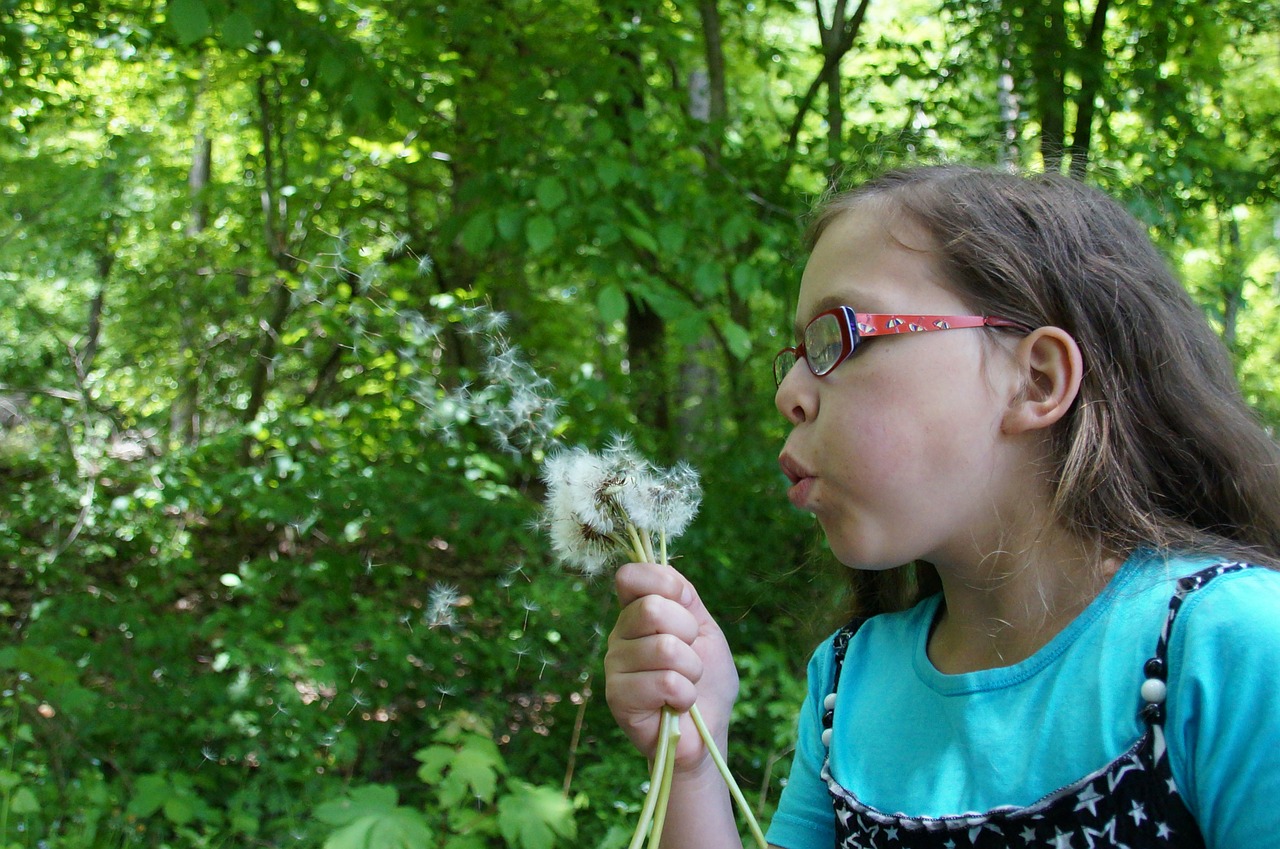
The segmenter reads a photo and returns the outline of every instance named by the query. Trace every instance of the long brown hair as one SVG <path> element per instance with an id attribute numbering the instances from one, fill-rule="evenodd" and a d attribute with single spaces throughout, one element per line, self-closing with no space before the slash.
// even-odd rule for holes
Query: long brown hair
<path id="1" fill-rule="evenodd" d="M 807 233 L 810 249 L 833 219 L 867 201 L 885 203 L 890 214 L 901 214 L 929 234 L 940 272 L 976 311 L 1001 315 L 1032 326 L 1059 326 L 1074 336 L 1086 366 L 1079 397 L 1052 434 L 1053 510 L 1064 527 L 1103 550 L 1127 552 L 1144 546 L 1158 551 L 1207 553 L 1280 567 L 1280 448 L 1263 428 L 1240 394 L 1226 349 L 1152 243 L 1142 225 L 1106 194 L 1059 175 L 1016 176 L 1007 172 L 960 166 L 932 166 L 890 172 L 852 191 L 833 196 L 818 209 Z M 878 586 L 874 576 L 859 576 L 868 614 L 883 606 L 898 606 L 937 586 L 928 569 L 890 577 L 893 587 Z"/>

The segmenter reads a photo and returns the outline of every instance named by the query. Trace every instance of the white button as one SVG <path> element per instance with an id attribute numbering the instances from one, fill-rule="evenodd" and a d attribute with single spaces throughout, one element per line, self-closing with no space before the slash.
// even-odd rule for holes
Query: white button
<path id="1" fill-rule="evenodd" d="M 829 747 L 832 736 L 832 729 L 828 728 L 823 731 L 821 737 L 822 742 L 824 746 Z"/>
<path id="2" fill-rule="evenodd" d="M 832 710 L 836 703 L 836 693 L 829 693 L 824 700 L 824 708 L 827 710 Z"/>
<path id="3" fill-rule="evenodd" d="M 1149 703 L 1154 704 L 1164 703 L 1167 695 L 1167 686 L 1165 682 L 1157 678 L 1148 678 L 1142 685 L 1140 690 L 1142 698 Z"/>

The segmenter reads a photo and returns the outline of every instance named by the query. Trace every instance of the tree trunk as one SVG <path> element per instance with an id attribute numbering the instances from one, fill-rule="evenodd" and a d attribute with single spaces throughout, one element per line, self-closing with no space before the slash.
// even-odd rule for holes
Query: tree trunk
<path id="1" fill-rule="evenodd" d="M 794 160 L 795 153 L 805 120 L 812 108 L 819 90 L 831 80 L 833 72 L 838 78 L 840 61 L 851 49 L 859 33 L 871 0 L 862 0 L 852 17 L 845 19 L 841 10 L 842 29 L 838 38 L 833 35 L 828 39 L 828 28 L 822 15 L 819 1 L 814 0 L 823 46 L 823 65 L 800 100 L 795 114 L 789 127 L 777 183 L 783 184 Z M 827 112 L 831 112 L 829 96 Z"/>
<path id="2" fill-rule="evenodd" d="M 625 322 L 627 353 L 631 368 L 632 388 L 632 406 L 641 425 L 654 433 L 665 448 L 671 441 L 670 390 L 665 366 L 666 328 L 664 320 L 640 298 L 628 291 Z M 643 114 L 646 105 L 643 60 L 636 40 L 638 30 L 633 30 L 627 37 L 610 39 L 611 67 L 620 77 L 611 89 L 619 93 L 608 103 L 614 134 L 629 151 L 635 151 L 635 140 L 628 117 L 632 113 Z M 613 9 L 602 8 L 610 30 L 619 30 L 621 23 L 639 18 L 643 13 L 629 2 Z M 642 265 L 646 258 L 640 255 Z"/>
<path id="3" fill-rule="evenodd" d="M 1065 146 L 1065 109 L 1064 66 L 1068 51 L 1064 0 L 1044 0 L 1031 3 L 1028 9 L 1030 20 L 1027 36 L 1032 76 L 1036 93 L 1036 109 L 1041 131 L 1039 148 L 1045 171 L 1059 170 L 1063 161 Z"/>
<path id="4" fill-rule="evenodd" d="M 296 271 L 297 261 L 290 252 L 287 241 L 287 200 L 277 188 L 288 184 L 287 161 L 277 152 L 284 147 L 279 118 L 279 104 L 273 101 L 267 76 L 263 74 L 257 80 L 259 131 L 262 148 L 262 183 L 263 235 L 268 252 L 278 269 L 284 272 Z M 264 406 L 274 368 L 280 334 L 291 311 L 292 294 L 284 274 L 273 275 L 268 297 L 270 308 L 267 316 L 259 321 L 261 333 L 251 356 L 247 378 L 249 398 L 241 414 L 241 422 L 252 422 Z M 242 459 L 248 459 L 248 442 L 242 448 Z"/>
<path id="5" fill-rule="evenodd" d="M 1097 99 L 1101 90 L 1107 58 L 1103 46 L 1107 15 L 1111 0 L 1098 0 L 1082 49 L 1082 55 L 1078 64 L 1081 81 L 1081 86 L 1076 101 L 1075 125 L 1069 150 L 1069 174 L 1076 179 L 1083 180 L 1088 170 Z"/>

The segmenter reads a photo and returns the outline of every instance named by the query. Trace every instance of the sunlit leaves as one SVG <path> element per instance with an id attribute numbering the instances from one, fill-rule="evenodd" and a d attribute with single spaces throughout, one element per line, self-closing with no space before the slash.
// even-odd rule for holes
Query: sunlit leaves
<path id="1" fill-rule="evenodd" d="M 204 2 L 200 0 L 170 0 L 166 8 L 168 20 L 182 44 L 191 44 L 208 34 L 213 23 Z"/>

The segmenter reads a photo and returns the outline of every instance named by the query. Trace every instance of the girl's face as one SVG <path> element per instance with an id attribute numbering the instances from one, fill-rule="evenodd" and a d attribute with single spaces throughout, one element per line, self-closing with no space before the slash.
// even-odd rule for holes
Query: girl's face
<path id="1" fill-rule="evenodd" d="M 947 331 L 865 338 L 850 358 L 823 377 L 815 377 L 802 359 L 788 372 L 776 392 L 776 406 L 793 426 L 781 457 L 783 469 L 793 483 L 788 495 L 797 507 L 815 513 L 837 558 L 850 567 L 870 569 L 891 568 L 920 558 L 937 566 L 970 561 L 999 547 L 1001 520 L 1020 508 L 1019 495 L 1004 483 L 1014 481 L 1015 458 L 1000 435 L 1002 415 L 1019 388 L 1012 358 L 990 343 L 990 330 L 956 329 Z M 956 294 L 942 285 L 924 234 L 878 201 L 866 201 L 833 221 L 821 236 L 804 270 L 795 320 L 797 336 L 814 315 L 839 305 L 851 306 L 856 312 L 967 315 L 973 312 Z"/>

